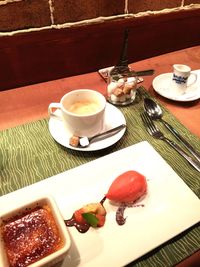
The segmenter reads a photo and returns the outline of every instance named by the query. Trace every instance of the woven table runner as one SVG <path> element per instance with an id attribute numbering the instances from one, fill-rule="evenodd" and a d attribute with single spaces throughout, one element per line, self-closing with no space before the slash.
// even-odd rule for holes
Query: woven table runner
<path id="1" fill-rule="evenodd" d="M 193 168 L 175 151 L 164 142 L 153 138 L 149 135 L 145 129 L 141 119 L 140 114 L 143 110 L 143 97 L 150 97 L 144 88 L 141 87 L 137 89 L 137 95 L 135 103 L 129 106 L 119 108 L 125 117 L 127 124 L 127 129 L 124 136 L 114 145 L 105 149 L 91 152 L 70 150 L 56 143 L 50 134 L 48 128 L 48 123 L 49 119 L 44 119 L 9 129 L 0 132 L 0 143 L 1 147 L 0 154 L 0 196 L 37 182 L 90 161 L 113 152 L 145 140 L 149 142 L 191 189 L 200 199 L 200 174 Z M 128 266 L 173 266 L 199 249 L 200 249 L 200 223 L 193 227 L 131 264 Z M 164 112 L 164 119 L 180 132 L 199 152 L 200 150 L 200 139 L 188 131 L 166 108 L 161 105 Z M 157 123 L 164 134 L 172 140 L 177 141 L 165 127 L 159 121 Z"/>

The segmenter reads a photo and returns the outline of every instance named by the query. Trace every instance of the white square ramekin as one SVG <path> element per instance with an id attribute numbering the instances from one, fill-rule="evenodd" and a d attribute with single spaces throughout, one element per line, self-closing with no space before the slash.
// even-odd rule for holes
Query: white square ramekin
<path id="1" fill-rule="evenodd" d="M 35 199 L 18 207 L 12 210 L 8 210 L 6 213 L 2 214 L 0 212 L 0 228 L 6 219 L 7 220 L 16 216 L 17 215 L 22 214 L 28 209 L 33 209 L 38 206 L 42 206 L 47 205 L 50 209 L 59 230 L 59 233 L 61 238 L 63 242 L 63 246 L 55 252 L 41 259 L 36 262 L 29 265 L 27 266 L 32 267 L 51 266 L 60 261 L 64 259 L 64 258 L 67 254 L 71 244 L 71 242 L 68 231 L 61 214 L 54 200 L 51 196 L 46 196 Z M 0 232 L 0 266 L 7 267 L 9 267 L 9 265 L 4 245 L 4 243 L 1 231 Z"/>

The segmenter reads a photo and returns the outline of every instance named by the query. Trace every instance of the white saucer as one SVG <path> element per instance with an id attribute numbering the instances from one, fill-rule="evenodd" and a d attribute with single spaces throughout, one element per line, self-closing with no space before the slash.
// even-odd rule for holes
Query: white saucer
<path id="1" fill-rule="evenodd" d="M 102 140 L 92 143 L 88 147 L 84 148 L 79 148 L 73 147 L 69 145 L 69 139 L 73 134 L 65 128 L 62 122 L 62 121 L 55 117 L 51 117 L 49 121 L 49 130 L 52 136 L 57 142 L 63 146 L 74 150 L 83 151 L 94 151 L 106 148 L 112 145 L 121 139 L 125 132 L 125 129 L 122 129 L 121 131 L 114 135 Z M 126 124 L 126 121 L 124 116 L 120 110 L 114 106 L 108 103 L 106 104 L 105 115 L 105 123 L 103 131 L 105 131 L 118 126 L 121 124 Z M 56 112 L 60 112 L 58 109 Z"/>
<path id="2" fill-rule="evenodd" d="M 172 77 L 173 74 L 171 73 L 165 73 L 158 76 L 154 78 L 153 83 L 152 82 L 154 90 L 160 95 L 164 97 L 172 100 L 185 102 L 190 101 L 192 101 L 200 98 L 200 70 L 195 70 L 194 73 L 197 73 L 197 79 L 196 83 L 192 85 L 187 88 L 187 92 L 182 95 L 177 95 L 173 93 L 171 89 Z"/>

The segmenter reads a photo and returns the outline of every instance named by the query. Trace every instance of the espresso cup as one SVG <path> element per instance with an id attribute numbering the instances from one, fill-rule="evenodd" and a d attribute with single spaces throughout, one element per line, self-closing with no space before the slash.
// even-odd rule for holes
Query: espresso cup
<path id="1" fill-rule="evenodd" d="M 99 133 L 103 130 L 104 120 L 104 116 L 106 104 L 106 100 L 104 96 L 100 93 L 96 91 L 88 89 L 79 89 L 70 92 L 64 95 L 61 99 L 60 103 L 51 103 L 48 108 L 49 116 L 55 116 L 62 120 L 65 127 L 69 131 L 74 135 L 79 136 L 85 136 L 90 137 Z M 59 109 L 61 111 L 60 114 L 55 112 L 54 113 L 55 109 Z"/>
<path id="2" fill-rule="evenodd" d="M 173 89 L 176 94 L 180 95 L 185 93 L 188 87 L 189 87 L 195 83 L 197 79 L 197 74 L 192 72 L 191 73 L 191 69 L 189 66 L 181 64 L 174 64 L 173 67 L 173 73 L 172 82 L 173 86 L 172 91 Z"/>

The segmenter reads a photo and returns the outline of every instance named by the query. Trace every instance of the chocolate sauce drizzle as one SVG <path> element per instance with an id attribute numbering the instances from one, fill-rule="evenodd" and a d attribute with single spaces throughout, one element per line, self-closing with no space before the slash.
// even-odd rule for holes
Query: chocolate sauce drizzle
<path id="1" fill-rule="evenodd" d="M 124 212 L 127 207 L 144 207 L 144 204 L 134 204 L 134 203 L 131 205 L 127 205 L 124 203 L 122 203 L 118 208 L 116 214 L 116 223 L 117 221 L 118 225 L 121 225 L 125 224 L 126 220 L 126 218 L 124 218 Z"/>
<path id="2" fill-rule="evenodd" d="M 74 214 L 71 218 L 64 221 L 66 226 L 71 227 L 73 226 L 76 227 L 77 230 L 81 233 L 85 233 L 89 230 L 90 226 L 88 223 L 82 224 L 78 223 L 75 219 Z"/>
<path id="3" fill-rule="evenodd" d="M 118 208 L 116 214 L 116 220 L 118 224 L 118 225 L 122 225 L 125 224 L 126 220 L 126 218 L 124 218 L 124 212 L 126 208 L 127 207 L 125 203 L 122 203 Z"/>
<path id="4" fill-rule="evenodd" d="M 116 221 L 118 224 L 119 225 L 124 225 L 126 221 L 126 218 L 124 218 L 124 212 L 127 207 L 144 207 L 144 204 L 135 204 L 133 203 L 128 205 L 125 203 L 121 203 L 121 204 L 118 208 L 116 212 Z M 89 230 L 90 226 L 88 223 L 81 224 L 76 221 L 74 215 L 71 215 L 73 216 L 69 219 L 64 221 L 66 225 L 66 226 L 71 227 L 75 226 L 77 230 L 81 233 L 85 233 Z M 103 197 L 103 198 L 100 202 L 101 205 L 103 205 L 106 199 L 106 197 Z"/>
<path id="5" fill-rule="evenodd" d="M 104 196 L 102 200 L 100 202 L 101 205 L 103 205 L 106 199 L 106 196 Z"/>

